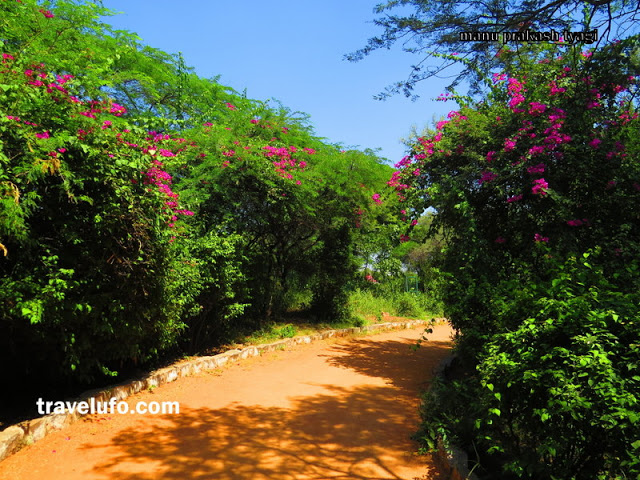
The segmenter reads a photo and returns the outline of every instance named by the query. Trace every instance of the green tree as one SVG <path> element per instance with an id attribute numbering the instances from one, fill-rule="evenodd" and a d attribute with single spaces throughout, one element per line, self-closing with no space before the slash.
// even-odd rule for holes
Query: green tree
<path id="1" fill-rule="evenodd" d="M 186 200 L 197 205 L 201 232 L 236 233 L 242 239 L 238 246 L 246 275 L 245 302 L 251 305 L 246 314 L 259 322 L 279 316 L 292 307 L 294 298 L 307 298 L 305 306 L 325 318 L 324 307 L 335 313 L 344 310 L 345 296 L 343 292 L 355 270 L 351 259 L 355 249 L 353 236 L 368 204 L 372 203 L 372 184 L 382 187 L 387 170 L 373 154 L 354 151 L 341 151 L 335 146 L 325 144 L 311 134 L 304 117 L 296 117 L 285 109 L 273 110 L 258 102 L 228 109 L 232 114 L 223 122 L 205 122 L 197 137 L 198 144 L 206 151 L 183 172 L 182 187 Z"/>

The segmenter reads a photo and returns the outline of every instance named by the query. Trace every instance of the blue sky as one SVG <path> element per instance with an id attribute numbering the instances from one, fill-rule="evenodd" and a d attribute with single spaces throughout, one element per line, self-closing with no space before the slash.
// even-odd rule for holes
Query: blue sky
<path id="1" fill-rule="evenodd" d="M 382 31 L 371 22 L 375 16 L 373 10 L 378 0 L 327 0 L 311 2 L 297 0 L 243 1 L 201 0 L 103 0 L 104 6 L 122 13 L 104 20 L 117 28 L 136 32 L 146 44 L 170 53 L 182 52 L 186 62 L 202 77 L 220 76 L 219 82 L 241 92 L 245 89 L 249 98 L 264 100 L 274 98 L 292 110 L 308 113 L 317 136 L 325 137 L 330 143 L 341 143 L 346 147 L 381 148 L 380 155 L 396 163 L 404 154 L 406 149 L 399 140 L 409 135 L 413 127 L 419 131 L 457 106 L 453 103 L 435 102 L 435 98 L 444 91 L 447 80 L 424 81 L 416 91 L 421 97 L 416 103 L 400 95 L 385 101 L 374 100 L 373 96 L 395 81 L 406 79 L 411 65 L 419 61 L 418 57 L 402 52 L 400 48 L 376 52 L 358 63 L 344 61 L 343 56 L 364 46 L 368 38 Z"/>

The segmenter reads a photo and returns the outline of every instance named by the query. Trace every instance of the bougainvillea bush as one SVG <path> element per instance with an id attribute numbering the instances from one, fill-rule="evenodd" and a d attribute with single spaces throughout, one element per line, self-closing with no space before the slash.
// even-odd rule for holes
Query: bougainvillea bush
<path id="1" fill-rule="evenodd" d="M 475 398 L 470 421 L 455 416 L 463 411 L 460 401 L 443 402 L 431 421 L 432 433 L 439 431 L 504 460 L 504 468 L 522 478 L 616 478 L 637 473 L 640 381 L 638 374 L 638 258 L 640 243 L 640 169 L 636 104 L 637 38 L 631 38 L 596 52 L 566 44 L 523 47 L 516 53 L 504 48 L 497 54 L 503 57 L 506 69 L 489 77 L 490 93 L 484 101 L 464 106 L 437 124 L 435 130 L 418 139 L 411 154 L 401 161 L 390 183 L 417 213 L 429 206 L 436 210 L 434 226 L 443 230 L 446 240 L 440 268 L 444 276 L 445 312 L 461 335 L 459 346 L 461 357 L 475 372 L 458 388 L 457 398 Z"/>
<path id="2" fill-rule="evenodd" d="M 110 12 L 96 2 L 61 0 L 54 2 L 0 0 L 0 329 L 0 363 L 15 365 L 4 385 L 75 384 L 110 376 L 168 353 L 202 352 L 242 327 L 259 327 L 292 307 L 301 305 L 323 321 L 348 316 L 346 290 L 357 273 L 354 254 L 374 222 L 380 194 L 389 170 L 373 153 L 341 149 L 314 136 L 304 116 L 235 94 L 232 89 L 198 77 L 178 57 L 141 45 L 135 35 L 111 29 L 100 20 Z"/>
<path id="3" fill-rule="evenodd" d="M 0 70 L 0 140 L 2 147 L 0 175 L 0 314 L 2 321 L 2 356 L 8 362 L 20 358 L 20 367 L 14 372 L 44 381 L 65 377 L 83 381 L 102 374 L 112 375 L 123 366 L 144 362 L 177 343 L 193 316 L 202 316 L 204 307 L 198 300 L 208 292 L 208 305 L 216 303 L 215 319 L 223 319 L 238 313 L 229 291 L 240 274 L 233 265 L 233 239 L 187 238 L 187 221 L 194 213 L 182 205 L 172 176 L 168 171 L 190 154 L 193 143 L 167 133 L 150 132 L 124 119 L 126 108 L 109 99 L 95 100 L 86 97 L 87 86 L 70 74 L 48 69 L 45 63 L 34 64 L 29 57 L 5 49 Z"/>

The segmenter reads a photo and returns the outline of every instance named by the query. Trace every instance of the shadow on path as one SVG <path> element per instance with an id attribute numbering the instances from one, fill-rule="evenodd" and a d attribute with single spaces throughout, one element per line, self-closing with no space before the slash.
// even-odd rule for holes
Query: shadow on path
<path id="1" fill-rule="evenodd" d="M 389 383 L 401 389 L 421 390 L 433 377 L 436 368 L 449 352 L 451 347 L 451 342 L 432 340 L 423 343 L 416 349 L 416 341 L 414 337 L 409 336 L 400 340 L 381 342 L 364 338 L 356 342 L 334 346 L 331 350 L 339 355 L 329 355 L 328 363 L 334 366 L 351 369 L 370 377 L 384 378 Z"/>
<path id="2" fill-rule="evenodd" d="M 450 344 L 443 342 L 430 342 L 416 351 L 409 349 L 415 339 L 378 342 L 364 338 L 350 343 L 331 346 L 336 355 L 327 359 L 328 364 L 335 367 L 352 369 L 371 377 L 378 377 L 386 380 L 386 385 L 372 385 L 362 384 L 349 387 L 321 384 L 323 394 L 291 398 L 289 407 L 246 406 L 235 403 L 220 409 L 183 409 L 179 415 L 149 419 L 144 426 L 125 428 L 105 445 L 84 445 L 82 449 L 107 448 L 113 453 L 110 458 L 94 466 L 93 473 L 111 480 L 204 479 L 232 480 L 293 479 L 422 479 L 445 480 L 432 468 L 427 457 L 416 457 L 412 451 L 418 447 L 407 438 L 416 428 L 417 392 L 440 360 L 446 356 Z"/>

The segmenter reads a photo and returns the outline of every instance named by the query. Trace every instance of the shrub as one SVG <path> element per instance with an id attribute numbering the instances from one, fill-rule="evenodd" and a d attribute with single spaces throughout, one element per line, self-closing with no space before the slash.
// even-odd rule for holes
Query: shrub
<path id="1" fill-rule="evenodd" d="M 434 402 L 442 408 L 437 429 L 479 446 L 481 453 L 500 457 L 504 469 L 520 478 L 620 478 L 637 475 L 639 418 L 637 361 L 638 283 L 637 257 L 640 247 L 640 169 L 635 100 L 638 38 L 633 37 L 597 52 L 579 50 L 579 46 L 524 46 L 517 56 L 501 49 L 506 71 L 494 73 L 489 96 L 482 102 L 462 107 L 417 141 L 412 154 L 401 162 L 390 183 L 413 207 L 416 214 L 430 207 L 435 209 L 434 228 L 447 239 L 436 265 L 442 274 L 444 312 L 461 334 L 457 349 L 474 374 L 458 386 L 452 408 L 464 398 L 477 398 L 477 404 L 469 412 L 475 422 L 455 421 L 445 401 Z"/>
<path id="2" fill-rule="evenodd" d="M 506 468 L 524 478 L 572 478 L 579 479 L 636 477 L 640 472 L 638 450 L 640 431 L 640 330 L 638 261 L 628 265 L 621 274 L 636 287 L 620 289 L 607 280 L 601 268 L 591 263 L 596 255 L 587 254 L 579 258 L 571 258 L 562 266 L 549 259 L 547 266 L 553 274 L 548 282 L 523 286 L 523 296 L 527 298 L 529 316 L 513 330 L 494 336 L 486 346 L 478 369 L 486 409 L 477 417 L 476 426 L 483 443 L 490 452 L 500 452 L 509 458 Z M 511 308 L 518 317 L 523 307 L 517 299 L 505 302 L 501 315 L 509 316 Z"/>

